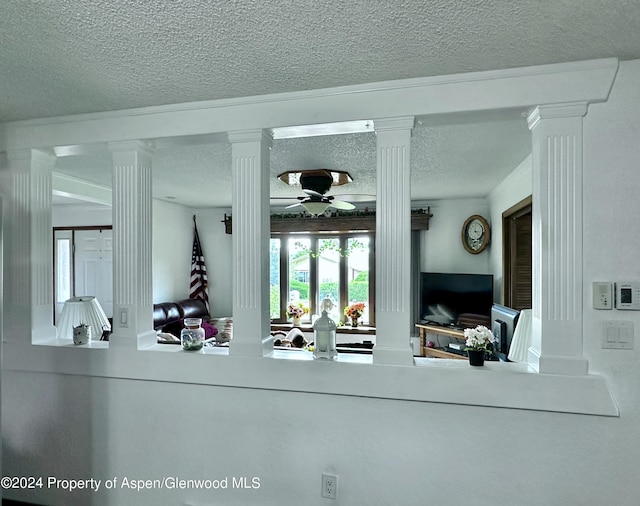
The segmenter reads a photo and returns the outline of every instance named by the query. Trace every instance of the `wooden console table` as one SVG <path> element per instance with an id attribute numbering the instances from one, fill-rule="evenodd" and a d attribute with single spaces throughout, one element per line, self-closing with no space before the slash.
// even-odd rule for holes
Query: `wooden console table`
<path id="1" fill-rule="evenodd" d="M 427 347 L 427 341 L 426 337 L 428 333 L 444 335 L 449 337 L 453 337 L 457 339 L 464 339 L 464 331 L 459 329 L 449 328 L 436 325 L 422 324 L 415 324 L 419 331 L 421 354 L 423 356 L 440 358 L 459 359 L 466 360 L 468 357 L 448 352 L 440 348 L 431 348 Z"/>

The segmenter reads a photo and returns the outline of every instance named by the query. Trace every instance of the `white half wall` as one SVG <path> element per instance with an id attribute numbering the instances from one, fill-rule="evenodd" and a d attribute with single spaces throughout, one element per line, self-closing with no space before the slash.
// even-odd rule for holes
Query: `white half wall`
<path id="1" fill-rule="evenodd" d="M 640 99 L 640 61 L 622 62 L 609 101 L 591 106 L 584 120 L 584 194 L 583 343 L 591 370 L 605 377 L 621 414 L 617 417 L 590 416 L 562 413 L 283 391 L 187 384 L 176 381 L 152 381 L 18 370 L 8 360 L 3 364 L 2 395 L 3 471 L 5 475 L 101 479 L 103 487 L 97 492 L 80 490 L 70 493 L 58 488 L 3 491 L 4 497 L 43 504 L 108 506 L 126 504 L 146 505 L 319 506 L 331 502 L 320 497 L 320 474 L 327 470 L 339 475 L 337 504 L 378 506 L 422 504 L 492 506 L 503 503 L 521 506 L 558 505 L 595 505 L 638 506 L 640 480 L 633 479 L 640 451 L 639 346 L 640 312 L 591 309 L 591 281 L 639 280 L 640 230 L 637 226 L 640 147 L 640 118 L 636 112 Z M 259 489 L 156 489 L 137 491 L 122 487 L 123 479 L 161 479 L 166 476 L 219 479 L 236 477 L 259 478 Z M 632 321 L 636 343 L 634 350 L 601 349 L 603 325 L 610 320 Z M 459 238 L 463 217 L 489 208 L 467 209 L 451 222 L 451 255 L 465 254 Z M 426 257 L 424 268 L 441 270 L 454 265 L 445 258 Z M 416 384 L 416 388 L 446 390 L 451 387 L 445 382 Z M 117 478 L 116 486 L 107 491 L 104 480 Z M 490 272 L 490 261 L 470 256 L 482 263 L 483 270 Z M 503 388 L 498 382 L 492 393 L 499 399 Z M 354 371 L 351 381 L 357 385 L 362 376 Z M 73 348 L 80 360 L 91 356 Z M 113 350 L 88 350 L 92 353 L 118 353 Z M 477 384 L 469 380 L 467 391 L 473 392 Z M 434 212 L 434 229 L 442 213 Z M 145 357 L 147 368 L 158 367 Z M 192 357 L 204 362 L 211 356 Z M 177 374 L 190 375 L 186 367 Z M 476 373 L 486 377 L 490 369 Z M 46 357 L 53 361 L 55 349 Z M 294 386 L 298 377 L 288 378 Z"/>

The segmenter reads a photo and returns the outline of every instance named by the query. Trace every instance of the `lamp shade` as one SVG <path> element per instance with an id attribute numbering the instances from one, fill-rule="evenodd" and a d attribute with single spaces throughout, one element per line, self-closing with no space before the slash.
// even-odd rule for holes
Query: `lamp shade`
<path id="1" fill-rule="evenodd" d="M 65 339 L 73 339 L 73 328 L 83 323 L 91 326 L 92 336 L 101 335 L 104 329 L 111 330 L 110 323 L 96 297 L 92 296 L 83 296 L 79 297 L 74 297 L 65 301 L 59 322 L 57 326 L 57 337 Z"/>
<path id="2" fill-rule="evenodd" d="M 515 362 L 528 362 L 528 350 L 531 344 L 532 332 L 532 309 L 525 309 L 521 310 L 517 325 L 513 336 L 508 355 L 508 360 Z"/>

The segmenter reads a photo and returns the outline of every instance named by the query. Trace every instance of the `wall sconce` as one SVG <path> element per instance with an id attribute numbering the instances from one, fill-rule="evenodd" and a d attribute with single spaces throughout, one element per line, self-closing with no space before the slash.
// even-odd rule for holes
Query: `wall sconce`
<path id="1" fill-rule="evenodd" d="M 73 328 L 78 326 L 82 323 L 89 325 L 91 328 L 91 335 L 100 337 L 103 330 L 111 330 L 111 326 L 107 317 L 96 297 L 92 296 L 83 296 L 79 297 L 74 297 L 65 301 L 59 322 L 57 326 L 57 337 L 64 339 L 73 339 Z"/>

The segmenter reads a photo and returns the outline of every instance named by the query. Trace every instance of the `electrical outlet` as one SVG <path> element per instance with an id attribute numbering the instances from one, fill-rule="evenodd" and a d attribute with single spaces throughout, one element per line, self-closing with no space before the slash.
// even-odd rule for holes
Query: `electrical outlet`
<path id="1" fill-rule="evenodd" d="M 337 499 L 337 492 L 338 476 L 333 474 L 323 473 L 322 476 L 322 483 L 321 496 L 325 498 L 333 499 Z"/>

